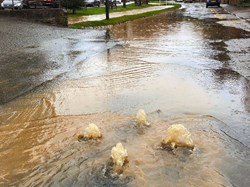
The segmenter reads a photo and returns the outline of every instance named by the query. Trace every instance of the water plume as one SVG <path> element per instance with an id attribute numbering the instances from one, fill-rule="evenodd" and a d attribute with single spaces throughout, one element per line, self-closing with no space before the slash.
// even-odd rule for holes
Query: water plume
<path id="1" fill-rule="evenodd" d="M 141 126 L 145 126 L 143 125 L 148 126 L 151 124 L 147 121 L 147 116 L 144 110 L 143 109 L 139 109 L 141 110 L 138 110 L 136 117 L 136 119 L 137 125 Z"/>
<path id="2" fill-rule="evenodd" d="M 81 128 L 77 134 L 78 141 L 79 140 L 88 140 L 92 139 L 96 140 L 102 137 L 101 131 L 100 130 L 95 124 L 91 123 L 86 127 L 87 128 L 83 131 Z"/>
<path id="3" fill-rule="evenodd" d="M 128 155 L 127 150 L 123 147 L 122 143 L 117 143 L 115 147 L 112 148 L 111 153 L 111 158 L 113 162 L 113 169 L 117 172 L 118 170 L 121 171 L 123 166 L 124 166 L 124 164 L 128 162 Z"/>
<path id="4" fill-rule="evenodd" d="M 190 133 L 183 125 L 179 124 L 174 124 L 176 125 L 171 125 L 167 130 L 167 136 L 161 141 L 162 147 L 166 147 L 174 149 L 174 148 L 181 147 L 185 147 L 193 149 L 194 148 L 194 144 L 192 138 L 191 140 L 191 135 Z"/>

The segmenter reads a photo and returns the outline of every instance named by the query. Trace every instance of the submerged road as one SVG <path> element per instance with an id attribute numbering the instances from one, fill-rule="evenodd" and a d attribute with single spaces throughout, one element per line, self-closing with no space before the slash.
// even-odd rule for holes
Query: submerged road
<path id="1" fill-rule="evenodd" d="M 170 12 L 117 25 L 105 30 L 76 30 L 54 27 L 10 19 L 0 18 L 0 140 L 0 186 L 175 186 L 239 186 L 246 187 L 250 186 L 249 174 L 250 162 L 250 23 L 225 11 L 221 8 L 207 8 L 201 3 L 184 4 L 182 10 Z M 169 126 L 179 122 L 189 129 L 196 147 L 192 154 L 181 149 L 173 154 L 159 149 L 159 144 Z M 112 175 L 109 166 L 110 149 L 118 142 L 122 142 L 129 153 L 129 167 L 124 168 L 123 175 Z M 74 136 L 81 127 L 86 127 L 89 123 L 95 123 L 100 127 L 104 135 L 100 142 L 78 142 Z M 143 129 L 138 129 L 134 122 L 135 113 L 142 108 L 147 112 L 151 126 Z"/>

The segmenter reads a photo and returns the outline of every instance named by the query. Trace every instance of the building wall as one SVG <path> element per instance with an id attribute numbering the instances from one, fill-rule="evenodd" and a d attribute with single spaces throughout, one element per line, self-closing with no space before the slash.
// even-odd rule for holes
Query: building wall
<path id="1" fill-rule="evenodd" d="M 238 6 L 240 2 L 239 0 L 229 0 L 228 4 L 234 6 Z"/>
<path id="2" fill-rule="evenodd" d="M 67 16 L 67 12 L 61 9 L 24 9 L 20 10 L 4 10 L 0 11 L 0 16 L 16 17 L 18 18 L 30 20 L 39 22 L 46 23 L 54 25 L 63 26 L 67 26 L 68 24 Z"/>

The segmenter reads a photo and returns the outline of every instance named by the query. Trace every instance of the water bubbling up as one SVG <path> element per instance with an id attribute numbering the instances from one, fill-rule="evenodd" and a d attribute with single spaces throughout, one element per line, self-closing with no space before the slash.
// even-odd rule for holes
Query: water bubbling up
<path id="1" fill-rule="evenodd" d="M 79 140 L 84 139 L 88 140 L 92 139 L 96 140 L 102 137 L 102 135 L 100 129 L 94 124 L 92 123 L 91 122 L 85 130 L 81 129 L 79 131 L 77 134 L 78 141 Z"/>
<path id="2" fill-rule="evenodd" d="M 173 148 L 180 147 L 185 147 L 193 149 L 194 148 L 194 144 L 192 138 L 191 140 L 191 135 L 190 133 L 183 125 L 179 124 L 174 124 L 176 125 L 171 125 L 167 130 L 167 135 L 162 141 L 162 146 L 165 147 Z"/>
<path id="3" fill-rule="evenodd" d="M 115 172 L 119 170 L 122 170 L 122 168 L 128 161 L 128 155 L 127 150 L 123 147 L 122 143 L 117 143 L 115 147 L 112 148 L 111 152 L 111 156 L 114 166 L 113 164 L 113 168 Z"/>
<path id="4" fill-rule="evenodd" d="M 144 110 L 143 109 L 139 109 L 141 110 L 138 110 L 136 117 L 136 119 L 137 125 L 142 126 L 144 125 L 149 126 L 150 125 L 148 121 L 147 120 L 147 116 Z"/>

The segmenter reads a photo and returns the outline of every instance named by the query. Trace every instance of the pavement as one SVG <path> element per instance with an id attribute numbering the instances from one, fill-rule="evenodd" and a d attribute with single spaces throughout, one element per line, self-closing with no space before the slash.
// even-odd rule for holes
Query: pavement
<path id="1" fill-rule="evenodd" d="M 250 8 L 245 8 L 233 6 L 226 4 L 222 4 L 221 7 L 226 11 L 229 13 L 230 13 L 241 19 L 245 19 L 246 21 L 250 22 Z"/>

